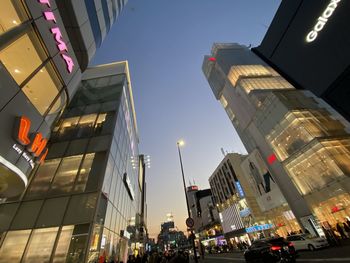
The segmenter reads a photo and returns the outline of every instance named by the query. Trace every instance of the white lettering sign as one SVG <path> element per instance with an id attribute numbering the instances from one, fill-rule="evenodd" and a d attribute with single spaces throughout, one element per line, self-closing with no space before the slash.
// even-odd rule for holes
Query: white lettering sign
<path id="1" fill-rule="evenodd" d="M 33 158 L 28 155 L 27 152 L 23 151 L 17 144 L 15 144 L 11 147 L 20 155 L 29 163 L 32 168 L 34 168 L 35 163 L 34 162 Z"/>
<path id="2" fill-rule="evenodd" d="M 331 1 L 320 17 L 318 18 L 316 23 L 312 30 L 307 34 L 306 39 L 307 42 L 311 42 L 315 40 L 317 37 L 320 31 L 322 31 L 328 20 L 332 15 L 336 8 L 337 8 L 338 4 L 341 0 L 331 0 Z"/>

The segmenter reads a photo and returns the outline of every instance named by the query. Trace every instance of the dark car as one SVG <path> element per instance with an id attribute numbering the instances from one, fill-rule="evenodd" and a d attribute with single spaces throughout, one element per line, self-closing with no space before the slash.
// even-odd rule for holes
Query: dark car
<path id="1" fill-rule="evenodd" d="M 296 259 L 296 252 L 294 247 L 291 242 L 286 241 L 284 238 L 271 238 L 269 239 L 264 239 L 256 241 L 245 251 L 244 256 L 247 263 L 259 262 L 266 263 L 273 263 L 282 262 L 286 263 L 288 262 L 293 263 Z"/>

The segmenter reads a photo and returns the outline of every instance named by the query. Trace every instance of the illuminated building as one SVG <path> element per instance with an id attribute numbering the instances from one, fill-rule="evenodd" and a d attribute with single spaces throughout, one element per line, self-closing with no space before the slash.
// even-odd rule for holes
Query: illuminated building
<path id="1" fill-rule="evenodd" d="M 109 261 L 113 259 L 126 262 L 129 248 L 139 241 L 141 214 L 142 187 L 144 174 L 140 175 L 138 145 L 138 137 L 130 77 L 127 61 L 87 68 L 78 90 L 53 130 L 45 163 L 39 166 L 34 173 L 25 192 L 16 200 L 9 201 L 0 205 L 0 262 L 43 262 L 50 259 L 54 262 L 96 262 L 104 258 Z"/>
<path id="2" fill-rule="evenodd" d="M 53 125 L 73 96 L 81 79 L 81 72 L 85 70 L 87 65 L 109 30 L 126 1 L 122 0 L 110 1 L 86 1 L 82 0 L 68 1 L 42 0 L 26 0 L 20 1 L 2 0 L 0 14 L 0 77 L 1 83 L 0 120 L 2 127 L 0 134 L 0 198 L 10 198 L 21 194 L 28 184 L 28 178 L 36 162 L 44 158 L 47 150 L 33 154 L 32 145 L 33 141 L 21 142 L 16 124 L 19 118 L 24 117 L 30 121 L 30 128 L 28 132 L 28 138 L 38 134 L 36 142 L 39 148 L 43 147 L 49 138 Z"/>
<path id="3" fill-rule="evenodd" d="M 327 227 L 335 224 L 337 219 L 342 220 L 349 212 L 350 197 L 349 192 L 350 180 L 348 176 L 350 159 L 349 142 L 349 123 L 323 100 L 306 90 L 297 90 L 274 70 L 246 47 L 238 44 L 214 44 L 212 54 L 204 59 L 203 70 L 216 97 L 222 104 L 250 155 L 254 150 L 261 155 L 264 166 L 279 187 L 299 223 L 311 233 L 323 235 L 319 222 L 323 223 Z"/>

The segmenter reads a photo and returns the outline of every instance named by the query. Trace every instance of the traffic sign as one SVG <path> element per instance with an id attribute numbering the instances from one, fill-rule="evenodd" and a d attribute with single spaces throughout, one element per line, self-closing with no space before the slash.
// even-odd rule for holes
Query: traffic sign
<path id="1" fill-rule="evenodd" d="M 194 225 L 194 220 L 190 217 L 186 219 L 186 226 L 190 228 L 192 228 Z"/>

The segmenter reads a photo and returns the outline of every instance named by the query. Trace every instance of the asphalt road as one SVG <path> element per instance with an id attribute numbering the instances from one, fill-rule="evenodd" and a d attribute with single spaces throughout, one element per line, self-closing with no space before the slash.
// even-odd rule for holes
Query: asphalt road
<path id="1" fill-rule="evenodd" d="M 300 251 L 298 256 L 297 263 L 322 262 L 336 263 L 340 262 L 344 263 L 345 262 L 350 263 L 350 240 L 347 244 L 343 244 L 342 246 L 329 248 L 311 252 L 312 251 Z M 237 253 L 214 254 L 206 255 L 204 260 L 200 259 L 198 263 L 224 263 L 245 262 L 243 255 L 243 253 L 235 252 Z"/>

